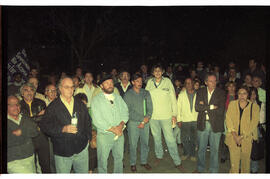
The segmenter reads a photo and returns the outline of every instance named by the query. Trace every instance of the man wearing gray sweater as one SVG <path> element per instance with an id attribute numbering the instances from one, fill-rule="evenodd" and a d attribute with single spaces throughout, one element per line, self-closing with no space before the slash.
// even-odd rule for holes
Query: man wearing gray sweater
<path id="1" fill-rule="evenodd" d="M 135 74 L 132 77 L 132 85 L 133 85 L 132 89 L 128 90 L 124 96 L 124 100 L 127 104 L 129 113 L 128 132 L 129 139 L 130 155 L 130 163 L 132 172 L 136 172 L 137 144 L 140 137 L 141 144 L 141 166 L 148 170 L 151 170 L 151 166 L 147 162 L 149 148 L 148 144 L 149 140 L 149 121 L 152 115 L 153 108 L 152 107 L 152 102 L 151 98 L 150 93 L 142 88 L 142 76 Z"/>
<path id="2" fill-rule="evenodd" d="M 36 173 L 36 170 L 34 160 L 34 147 L 32 142 L 32 138 L 38 135 L 37 127 L 35 123 L 31 119 L 26 116 L 22 116 L 20 113 L 20 106 L 18 98 L 14 96 L 8 96 L 8 109 L 7 122 L 8 126 L 7 137 L 7 142 L 8 146 L 7 153 L 7 163 L 8 161 L 7 167 L 8 173 Z"/>

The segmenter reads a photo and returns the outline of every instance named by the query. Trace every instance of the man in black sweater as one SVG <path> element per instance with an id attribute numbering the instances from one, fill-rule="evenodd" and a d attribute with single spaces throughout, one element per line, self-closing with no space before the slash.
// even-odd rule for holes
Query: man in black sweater
<path id="1" fill-rule="evenodd" d="M 43 132 L 50 136 L 53 144 L 53 148 L 55 159 L 56 173 L 70 173 L 73 164 L 73 168 L 76 173 L 88 173 L 88 144 L 91 140 L 91 119 L 85 104 L 83 104 L 79 98 L 73 97 L 74 85 L 72 79 L 68 77 L 60 79 L 59 86 L 60 96 L 51 103 L 46 110 L 43 118 L 40 122 L 40 127 Z"/>
<path id="2" fill-rule="evenodd" d="M 20 93 L 23 99 L 20 102 L 21 108 L 21 112 L 23 116 L 27 116 L 38 125 L 39 125 L 39 121 L 41 120 L 43 115 L 45 111 L 46 105 L 44 101 L 36 98 L 34 98 L 36 91 L 36 89 L 32 83 L 24 83 L 20 89 Z M 39 131 L 39 135 L 33 138 L 34 147 L 35 149 L 35 153 L 38 158 L 36 157 L 37 172 L 40 173 L 51 173 L 50 164 L 50 160 L 48 160 L 49 156 L 50 156 L 49 145 L 48 137 L 41 132 L 37 126 L 37 128 Z"/>

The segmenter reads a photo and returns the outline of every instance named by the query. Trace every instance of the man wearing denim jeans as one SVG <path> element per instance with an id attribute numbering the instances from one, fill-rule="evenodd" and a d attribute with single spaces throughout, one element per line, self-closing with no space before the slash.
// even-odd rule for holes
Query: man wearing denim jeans
<path id="1" fill-rule="evenodd" d="M 91 119 L 89 115 L 88 111 L 84 103 L 78 98 L 73 96 L 74 89 L 74 85 L 72 79 L 68 77 L 65 77 L 60 80 L 59 85 L 60 96 L 52 102 L 50 104 L 46 110 L 44 117 L 40 123 L 40 127 L 43 132 L 49 136 L 50 136 L 53 144 L 53 149 L 55 160 L 56 173 L 70 173 L 73 165 L 74 173 L 88 173 L 88 144 L 91 140 Z"/>
<path id="2" fill-rule="evenodd" d="M 141 149 L 141 166 L 148 170 L 151 170 L 151 166 L 147 162 L 149 147 L 148 143 L 149 141 L 149 121 L 151 117 L 152 113 L 152 102 L 151 98 L 150 93 L 142 88 L 142 76 L 135 74 L 132 77 L 132 82 L 133 88 L 128 91 L 124 96 L 124 100 L 128 107 L 129 111 L 128 134 L 129 138 L 130 156 L 130 163 L 132 172 L 136 172 L 137 148 L 137 144 L 140 137 Z"/>
<path id="3" fill-rule="evenodd" d="M 175 91 L 172 83 L 170 79 L 165 77 L 162 77 L 163 69 L 160 65 L 155 65 L 152 70 L 154 78 L 148 80 L 147 84 L 145 89 L 149 91 L 152 99 L 153 107 L 153 112 L 152 117 L 150 121 L 150 126 L 152 134 L 154 139 L 155 147 L 155 153 L 157 158 L 155 163 L 158 164 L 162 160 L 163 156 L 162 138 L 161 131 L 162 129 L 165 139 L 170 155 L 174 162 L 176 168 L 183 172 L 184 170 L 179 155 L 177 146 L 176 141 L 173 135 L 173 127 L 172 129 L 173 124 L 176 124 L 177 109 L 177 105 Z"/>
<path id="4" fill-rule="evenodd" d="M 123 132 L 125 124 L 128 120 L 128 109 L 126 104 L 120 95 L 114 94 L 114 86 L 112 76 L 106 76 L 100 80 L 100 86 L 103 92 L 95 96 L 92 101 L 91 107 L 91 111 L 93 119 L 93 123 L 97 129 L 97 149 L 98 169 L 98 173 L 107 173 L 107 168 L 108 158 L 111 151 L 114 159 L 114 173 L 123 173 L 123 163 L 124 141 Z"/>
<path id="5" fill-rule="evenodd" d="M 185 80 L 185 86 L 186 90 L 181 91 L 178 97 L 178 104 L 177 102 L 178 110 L 177 123 L 179 127 L 180 129 L 181 127 L 181 134 L 183 146 L 183 154 L 181 157 L 182 160 L 186 160 L 189 156 L 191 161 L 196 161 L 195 155 L 195 151 L 197 136 L 197 118 L 198 114 L 195 110 L 196 93 L 194 89 L 193 81 L 190 77 Z"/>
<path id="6" fill-rule="evenodd" d="M 195 172 L 205 172 L 205 157 L 208 141 L 210 145 L 210 164 L 209 173 L 218 173 L 219 169 L 218 156 L 221 133 L 224 131 L 224 119 L 225 99 L 225 95 L 224 91 L 216 87 L 216 76 L 212 73 L 208 73 L 205 78 L 206 87 L 202 88 L 198 90 L 195 105 L 195 109 L 198 113 L 197 123 L 199 148 L 198 149 L 198 158 L 197 169 Z"/>

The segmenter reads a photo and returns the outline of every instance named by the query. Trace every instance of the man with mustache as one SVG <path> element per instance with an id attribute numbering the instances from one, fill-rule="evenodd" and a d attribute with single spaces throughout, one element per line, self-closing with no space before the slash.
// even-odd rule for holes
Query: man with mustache
<path id="1" fill-rule="evenodd" d="M 29 117 L 39 125 L 43 115 L 45 111 L 46 105 L 44 101 L 39 99 L 35 98 L 34 97 L 36 93 L 36 89 L 34 85 L 31 83 L 25 83 L 20 89 L 20 93 L 23 99 L 20 102 L 22 115 L 25 115 Z M 34 148 L 35 146 L 35 152 L 38 157 L 37 161 L 39 161 L 39 164 L 36 163 L 39 173 L 39 167 L 40 165 L 42 173 L 49 173 L 51 172 L 50 167 L 50 163 L 48 159 L 49 157 L 49 144 L 48 137 L 41 132 L 38 127 L 39 133 L 39 135 L 33 138 Z"/>
<path id="2" fill-rule="evenodd" d="M 97 145 L 98 167 L 98 173 L 107 173 L 107 163 L 110 152 L 112 150 L 114 161 L 114 173 L 123 173 L 123 160 L 124 142 L 123 131 L 125 124 L 128 120 L 128 109 L 126 104 L 122 98 L 118 95 L 114 93 L 114 87 L 113 80 L 111 76 L 105 76 L 100 82 L 100 86 L 103 91 L 93 98 L 91 106 L 91 110 L 93 119 L 93 123 L 97 128 Z"/>
<path id="3" fill-rule="evenodd" d="M 129 72 L 125 71 L 122 71 L 120 74 L 120 82 L 115 84 L 115 86 L 118 90 L 121 96 L 122 98 L 128 90 L 132 88 L 132 86 L 129 80 L 130 80 L 130 76 Z"/>
<path id="4" fill-rule="evenodd" d="M 124 95 L 124 99 L 128 107 L 129 111 L 128 134 L 129 138 L 130 156 L 130 163 L 132 172 L 136 172 L 137 144 L 140 137 L 141 149 L 141 165 L 147 170 L 151 170 L 151 166 L 147 162 L 149 147 L 148 143 L 149 141 L 149 121 L 151 117 L 153 109 L 152 106 L 152 102 L 151 97 L 149 92 L 142 88 L 142 76 L 135 73 L 132 77 L 133 88 Z"/>

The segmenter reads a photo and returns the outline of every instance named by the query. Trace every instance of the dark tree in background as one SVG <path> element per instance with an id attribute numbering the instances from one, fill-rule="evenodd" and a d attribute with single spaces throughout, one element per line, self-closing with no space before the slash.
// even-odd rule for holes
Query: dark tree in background
<path id="1" fill-rule="evenodd" d="M 86 63 L 92 62 L 91 64 L 95 63 L 89 59 L 93 57 L 94 49 L 97 45 L 101 43 L 105 38 L 115 33 L 117 29 L 113 29 L 112 19 L 113 7 L 105 8 L 95 8 L 79 7 L 77 8 L 52 8 L 50 14 L 53 24 L 55 28 L 63 33 L 68 40 L 70 44 L 72 53 L 75 60 L 72 64 L 75 65 L 82 66 Z"/>
<path id="2" fill-rule="evenodd" d="M 63 71 L 73 72 L 74 68 L 79 65 L 85 69 L 97 72 L 104 70 L 109 70 L 113 67 L 126 68 L 134 72 L 141 63 L 153 64 L 161 61 L 165 65 L 172 63 L 184 63 L 195 64 L 199 60 L 209 63 L 218 63 L 221 67 L 225 67 L 231 59 L 240 62 L 242 68 L 246 68 L 248 59 L 255 56 L 258 61 L 266 60 L 268 32 L 267 27 L 270 9 L 266 7 L 178 7 L 174 6 L 164 7 L 82 7 L 3 7 L 3 17 L 8 22 L 3 25 L 7 32 L 8 57 L 10 57 L 23 48 L 25 48 L 31 62 L 39 64 L 42 73 L 58 72 Z"/>

